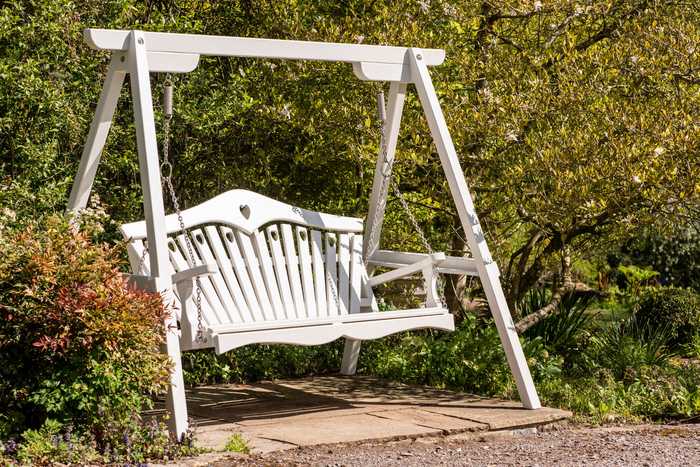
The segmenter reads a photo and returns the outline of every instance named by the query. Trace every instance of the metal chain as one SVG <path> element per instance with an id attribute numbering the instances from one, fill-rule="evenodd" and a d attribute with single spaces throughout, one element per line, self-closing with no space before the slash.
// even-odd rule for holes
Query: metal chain
<path id="1" fill-rule="evenodd" d="M 176 213 L 181 233 L 184 238 L 187 251 L 192 267 L 196 266 L 196 262 L 191 240 L 187 233 L 178 198 L 173 185 L 172 176 L 173 167 L 169 157 L 170 129 L 171 122 L 173 115 L 173 87 L 171 77 L 168 73 L 164 85 L 163 106 L 164 112 L 163 133 L 164 133 L 162 146 L 163 160 L 160 167 L 164 182 L 169 193 L 173 207 Z M 195 303 L 197 311 L 197 330 L 195 340 L 197 342 L 206 343 L 204 332 L 202 306 L 202 292 L 200 279 L 198 276 L 195 280 L 196 284 Z"/>
<path id="2" fill-rule="evenodd" d="M 384 97 L 383 92 L 379 92 L 377 97 L 379 114 L 378 125 L 381 136 L 381 157 L 383 162 L 382 179 L 380 186 L 380 197 L 379 204 L 373 216 L 369 238 L 369 245 L 372 246 L 378 241 L 377 236 L 379 232 L 378 223 L 380 214 L 385 211 L 388 196 L 386 194 L 388 184 L 399 201 L 402 208 L 419 237 L 422 244 L 428 254 L 433 254 L 434 250 L 427 239 L 425 233 L 418 222 L 408 204 L 396 181 L 391 178 L 395 158 L 387 161 L 388 153 L 385 130 L 385 126 L 386 118 L 384 108 Z M 432 269 L 437 281 L 437 287 L 442 305 L 446 306 L 444 295 L 445 285 L 444 279 L 438 270 L 437 266 L 433 264 Z M 365 258 L 365 265 L 366 267 L 368 258 Z"/>
<path id="3" fill-rule="evenodd" d="M 167 188 L 178 217 L 180 229 L 184 237 L 191 263 L 194 265 L 195 261 L 191 241 L 188 237 L 179 205 L 179 202 L 172 181 L 172 164 L 169 159 L 170 125 L 173 116 L 172 107 L 172 83 L 170 75 L 167 75 L 164 85 L 164 94 L 163 99 L 164 117 L 163 132 L 164 130 L 163 149 L 163 160 L 160 167 L 161 172 L 165 174 L 163 178 Z M 195 302 L 197 309 L 198 324 L 196 338 L 197 342 L 206 342 L 202 320 L 201 295 L 201 285 L 198 277 L 196 280 L 196 295 Z M 146 244 L 140 258 L 138 269 L 141 274 L 145 273 L 145 260 L 148 253 L 148 247 Z"/>

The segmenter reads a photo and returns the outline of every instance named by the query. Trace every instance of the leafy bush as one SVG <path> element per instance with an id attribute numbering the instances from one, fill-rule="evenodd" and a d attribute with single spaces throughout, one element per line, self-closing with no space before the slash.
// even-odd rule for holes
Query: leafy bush
<path id="1" fill-rule="evenodd" d="M 261 345 L 249 345 L 218 356 L 211 348 L 182 354 L 185 383 L 189 385 L 225 383 L 240 383 L 260 380 L 302 376 L 329 372 L 339 368 L 343 342 L 337 341 L 323 346 Z"/>
<path id="2" fill-rule="evenodd" d="M 693 336 L 700 331 L 700 295 L 690 289 L 671 287 L 663 287 L 645 291 L 636 310 L 637 317 L 641 323 L 651 327 L 667 327 L 669 332 L 669 344 L 676 348 L 691 342 Z"/>
<path id="3" fill-rule="evenodd" d="M 628 319 L 615 323 L 608 328 L 600 331 L 590 338 L 589 346 L 586 352 L 593 366 L 609 369 L 618 380 L 629 381 L 634 380 L 644 368 L 655 366 L 665 366 L 674 353 L 667 345 L 670 334 L 669 327 L 653 327 L 639 321 L 634 314 Z"/>
<path id="4" fill-rule="evenodd" d="M 593 300 L 593 296 L 589 294 L 570 293 L 563 296 L 556 312 L 534 325 L 525 332 L 524 336 L 529 339 L 541 338 L 544 345 L 551 350 L 555 350 L 565 356 L 579 350 L 579 336 L 590 323 L 594 316 L 587 311 Z M 533 289 L 526 296 L 519 306 L 518 311 L 524 316 L 531 314 L 549 303 L 551 294 L 546 289 Z"/>
<path id="5" fill-rule="evenodd" d="M 92 243 L 88 233 L 74 231 L 63 217 L 54 216 L 18 231 L 8 233 L 0 239 L 0 347 L 0 404 L 5 410 L 5 435 L 22 433 L 26 429 L 40 430 L 24 432 L 26 446 L 37 446 L 37 438 L 55 430 L 57 426 L 71 426 L 93 439 L 99 452 L 122 453 L 128 451 L 125 440 L 142 428 L 137 418 L 140 410 L 153 406 L 149 394 L 162 393 L 168 385 L 169 360 L 157 350 L 163 340 L 166 311 L 158 294 L 146 293 L 128 288 L 120 272 L 119 248 Z"/>
<path id="6" fill-rule="evenodd" d="M 700 414 L 700 369 L 692 366 L 678 367 L 671 365 L 662 367 L 645 367 L 633 381 L 622 381 L 615 378 L 610 371 L 602 369 L 584 377 L 555 379 L 538 382 L 538 389 L 544 405 L 559 407 L 574 411 L 576 419 L 597 423 L 626 421 L 635 422 L 660 419 L 693 417 Z"/>

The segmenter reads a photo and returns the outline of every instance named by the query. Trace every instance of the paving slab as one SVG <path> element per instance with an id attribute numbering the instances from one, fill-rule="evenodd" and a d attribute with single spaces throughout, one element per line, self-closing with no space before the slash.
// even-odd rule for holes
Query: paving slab
<path id="1" fill-rule="evenodd" d="M 445 434 L 466 431 L 481 431 L 486 430 L 490 427 L 486 424 L 433 412 L 415 408 L 407 408 L 409 409 L 388 410 L 376 412 L 371 412 L 370 414 L 378 417 L 403 422 L 411 423 L 417 425 L 441 430 Z"/>
<path id="2" fill-rule="evenodd" d="M 198 441 L 202 446 L 220 451 L 233 433 L 240 433 L 254 452 L 267 452 L 317 444 L 342 443 L 372 440 L 391 440 L 437 436 L 455 433 L 514 429 L 554 422 L 572 416 L 569 412 L 556 409 L 527 410 L 518 402 L 486 398 L 457 392 L 397 383 L 371 377 L 322 376 L 242 385 L 214 385 L 195 388 L 187 391 L 189 415 L 196 420 Z"/>

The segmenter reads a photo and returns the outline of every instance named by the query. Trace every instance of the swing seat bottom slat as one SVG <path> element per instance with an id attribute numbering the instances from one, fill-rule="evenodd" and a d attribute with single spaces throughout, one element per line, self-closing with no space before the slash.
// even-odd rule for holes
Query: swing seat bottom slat
<path id="1" fill-rule="evenodd" d="M 403 331 L 426 328 L 431 328 L 449 331 L 454 331 L 454 318 L 445 308 L 432 308 L 379 312 L 360 313 L 332 319 L 311 319 L 302 321 L 271 323 L 260 327 L 226 326 L 215 326 L 210 329 L 210 337 L 216 352 L 220 354 L 242 346 L 256 343 L 263 344 L 319 345 L 331 342 L 342 337 L 360 340 L 368 340 L 375 339 Z"/>

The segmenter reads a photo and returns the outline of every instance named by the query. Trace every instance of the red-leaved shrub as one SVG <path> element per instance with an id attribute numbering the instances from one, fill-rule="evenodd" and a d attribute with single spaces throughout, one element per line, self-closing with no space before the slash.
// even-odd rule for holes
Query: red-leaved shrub
<path id="1" fill-rule="evenodd" d="M 54 216 L 18 231 L 6 233 L 0 239 L 0 403 L 6 420 L 0 420 L 7 435 L 40 426 L 48 419 L 82 428 L 93 436 L 98 446 L 113 443 L 137 422 L 139 412 L 151 404 L 151 394 L 164 391 L 168 383 L 169 359 L 158 351 L 163 339 L 166 312 L 159 295 L 128 288 L 120 272 L 121 261 L 118 247 L 93 243 L 88 234 L 74 231 L 63 217 Z"/>

